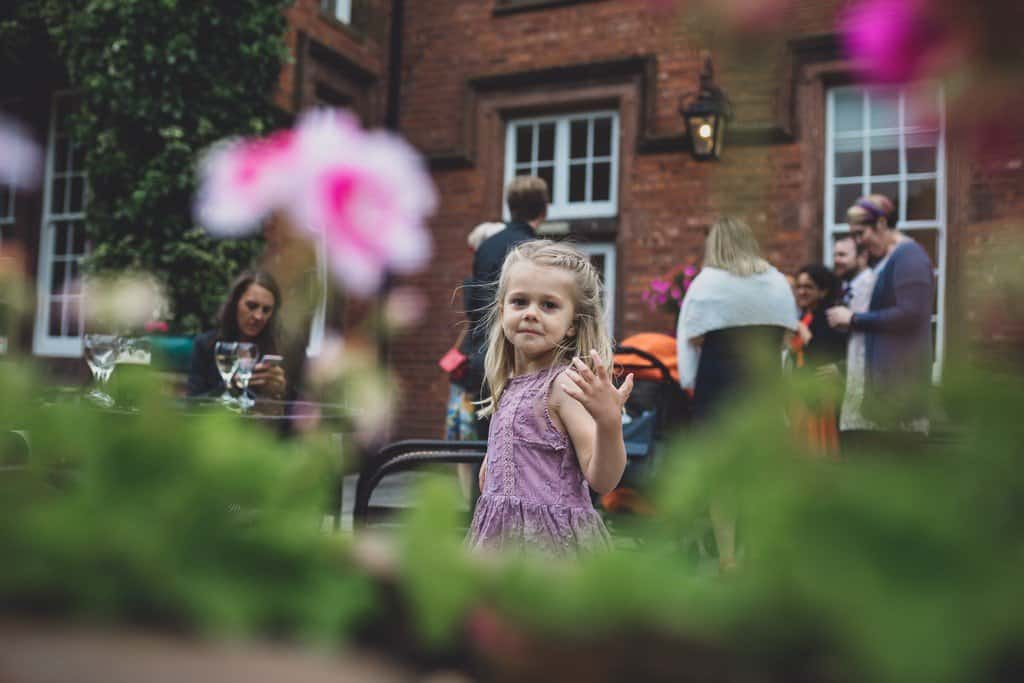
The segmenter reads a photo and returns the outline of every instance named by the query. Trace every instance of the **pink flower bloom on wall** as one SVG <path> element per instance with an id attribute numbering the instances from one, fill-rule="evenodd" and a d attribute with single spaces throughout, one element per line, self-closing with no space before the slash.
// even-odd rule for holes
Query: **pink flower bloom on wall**
<path id="1" fill-rule="evenodd" d="M 40 176 L 42 156 L 39 147 L 32 141 L 27 132 L 21 125 L 0 114 L 0 184 L 12 185 L 20 189 L 30 189 L 36 185 Z"/>
<path id="2" fill-rule="evenodd" d="M 216 235 L 231 236 L 253 231 L 271 211 L 283 210 L 291 222 L 325 244 L 332 273 L 354 295 L 368 295 L 376 292 L 387 272 L 405 274 L 424 267 L 431 253 L 431 241 L 425 223 L 438 204 L 435 189 L 423 162 L 414 149 L 393 133 L 364 131 L 353 116 L 339 110 L 319 110 L 305 114 L 294 129 L 259 140 L 245 140 L 216 147 L 204 159 L 195 214 L 198 221 Z"/>
<path id="3" fill-rule="evenodd" d="M 299 166 L 293 132 L 287 130 L 276 133 L 265 139 L 250 139 L 220 142 L 203 157 L 200 169 L 200 187 L 195 208 L 196 220 L 213 233 L 222 236 L 233 236 L 251 233 L 258 228 L 261 220 L 272 210 L 284 204 L 293 193 L 299 176 Z"/>
<path id="4" fill-rule="evenodd" d="M 855 61 L 868 80 L 880 83 L 903 83 L 925 75 L 936 60 L 949 46 L 949 33 L 935 17 L 926 0 L 862 0 L 853 5 L 839 18 L 839 28 L 847 54 Z"/>

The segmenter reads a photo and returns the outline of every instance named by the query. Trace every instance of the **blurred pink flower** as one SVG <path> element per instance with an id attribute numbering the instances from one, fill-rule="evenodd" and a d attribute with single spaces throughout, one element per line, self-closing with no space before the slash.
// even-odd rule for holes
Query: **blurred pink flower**
<path id="1" fill-rule="evenodd" d="M 384 317 L 387 327 L 392 331 L 401 331 L 409 328 L 420 322 L 424 316 L 429 303 L 426 297 L 419 289 L 408 286 L 401 286 L 388 293 L 384 308 Z"/>
<path id="2" fill-rule="evenodd" d="M 168 325 L 165 321 L 152 320 L 144 324 L 144 331 L 151 334 L 154 333 L 167 333 L 169 329 Z"/>
<path id="3" fill-rule="evenodd" d="M 387 272 L 408 273 L 423 268 L 431 254 L 431 239 L 424 223 L 437 206 L 436 190 L 420 157 L 413 148 L 393 133 L 363 131 L 354 117 L 340 110 L 317 110 L 304 115 L 293 130 L 280 132 L 264 139 L 228 143 L 212 150 L 201 166 L 201 183 L 195 210 L 197 220 L 215 234 L 230 236 L 252 231 L 271 211 L 282 210 L 295 225 L 325 242 L 332 273 L 350 293 L 363 296 L 375 293 Z"/>
<path id="4" fill-rule="evenodd" d="M 839 28 L 846 51 L 869 81 L 880 83 L 904 83 L 926 75 L 935 67 L 935 63 L 950 48 L 950 33 L 938 18 L 927 0 L 860 0 L 839 17 Z"/>
<path id="5" fill-rule="evenodd" d="M 422 160 L 412 147 L 397 136 L 383 131 L 363 132 L 351 115 L 337 111 L 314 111 L 304 116 L 296 128 L 305 181 L 292 202 L 297 225 L 325 237 L 334 272 L 350 292 L 363 295 L 372 294 L 379 286 L 385 272 L 408 273 L 423 268 L 431 254 L 431 239 L 424 223 L 437 206 L 436 191 Z"/>
<path id="6" fill-rule="evenodd" d="M 21 189 L 32 189 L 37 183 L 41 172 L 42 156 L 39 147 L 33 142 L 25 128 L 16 122 L 0 114 L 0 184 L 12 185 Z"/>
<path id="7" fill-rule="evenodd" d="M 226 236 L 244 235 L 255 231 L 264 217 L 274 209 L 283 205 L 294 193 L 301 166 L 297 157 L 294 132 L 285 129 L 264 139 L 250 139 L 223 141 L 210 149 L 201 161 L 200 172 L 200 184 L 195 209 L 196 220 L 215 235 Z"/>

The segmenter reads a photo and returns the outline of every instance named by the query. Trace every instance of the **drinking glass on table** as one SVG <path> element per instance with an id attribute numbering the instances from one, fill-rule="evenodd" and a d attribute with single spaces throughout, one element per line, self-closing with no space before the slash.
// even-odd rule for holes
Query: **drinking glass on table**
<path id="1" fill-rule="evenodd" d="M 230 406 L 237 403 L 236 399 L 230 394 L 230 383 L 239 366 L 238 347 L 238 342 L 218 341 L 215 345 L 215 360 L 218 371 L 224 383 L 225 388 L 220 400 L 224 405 Z"/>
<path id="2" fill-rule="evenodd" d="M 83 338 L 83 346 L 85 358 L 93 376 L 98 385 L 86 394 L 86 398 L 100 406 L 108 408 L 115 406 L 115 400 L 103 390 L 115 367 L 120 349 L 121 339 L 115 335 L 99 334 L 86 334 Z"/>
<path id="3" fill-rule="evenodd" d="M 256 403 L 248 394 L 248 386 L 255 367 L 259 361 L 260 355 L 257 345 L 252 343 L 239 342 L 237 345 L 237 356 L 238 362 L 235 374 L 242 389 L 242 393 L 239 399 L 239 404 L 244 412 Z"/>

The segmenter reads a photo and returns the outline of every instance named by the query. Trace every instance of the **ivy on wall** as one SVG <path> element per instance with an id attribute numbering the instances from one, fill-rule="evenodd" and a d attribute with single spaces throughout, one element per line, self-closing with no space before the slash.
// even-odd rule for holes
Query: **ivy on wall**
<path id="1" fill-rule="evenodd" d="M 199 3 L 174 0 L 94 0 L 71 4 L 63 0 L 45 0 L 37 5 L 50 35 L 66 65 L 72 87 L 81 93 L 81 108 L 72 121 L 75 137 L 83 144 L 90 188 L 86 219 L 93 248 L 86 266 L 93 271 L 145 269 L 165 282 L 173 310 L 172 332 L 195 332 L 212 319 L 231 279 L 250 264 L 260 249 L 259 240 L 212 240 L 193 222 L 191 213 L 196 164 L 202 150 L 218 139 L 238 135 L 260 135 L 284 123 L 285 115 L 271 103 L 285 58 L 286 0 L 205 0 Z"/>

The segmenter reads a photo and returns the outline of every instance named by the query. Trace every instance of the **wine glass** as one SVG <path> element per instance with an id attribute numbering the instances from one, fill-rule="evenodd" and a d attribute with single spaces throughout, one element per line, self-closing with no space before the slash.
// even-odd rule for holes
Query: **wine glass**
<path id="1" fill-rule="evenodd" d="M 239 399 L 239 404 L 244 414 L 248 408 L 256 404 L 254 400 L 248 396 L 248 385 L 260 357 L 259 351 L 257 345 L 253 343 L 239 342 L 237 345 L 237 356 L 238 362 L 236 371 L 236 375 L 242 388 L 242 393 Z"/>
<path id="2" fill-rule="evenodd" d="M 99 385 L 86 394 L 87 398 L 98 405 L 108 408 L 115 406 L 115 400 L 103 390 L 115 367 L 120 349 L 120 338 L 114 335 L 100 334 L 86 334 L 83 338 L 84 354 L 94 379 Z"/>
<path id="3" fill-rule="evenodd" d="M 217 368 L 225 386 L 224 392 L 219 400 L 225 405 L 229 406 L 233 405 L 237 402 L 235 398 L 231 396 L 230 389 L 230 382 L 239 365 L 238 350 L 238 342 L 218 341 L 215 345 L 215 359 Z"/>

